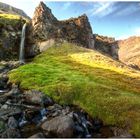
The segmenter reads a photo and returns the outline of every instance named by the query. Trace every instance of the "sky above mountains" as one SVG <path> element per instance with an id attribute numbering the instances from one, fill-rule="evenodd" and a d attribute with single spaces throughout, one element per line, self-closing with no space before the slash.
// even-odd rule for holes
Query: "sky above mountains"
<path id="1" fill-rule="evenodd" d="M 107 2 L 60 2 L 52 2 L 44 1 L 44 2 L 52 11 L 55 17 L 59 20 L 68 19 L 68 18 L 80 16 L 82 14 L 87 14 L 93 30 L 93 33 L 97 33 L 101 35 L 109 36 L 114 37 L 117 39 L 122 39 L 126 38 L 130 36 L 134 36 L 135 35 L 140 36 L 140 2 L 117 2 L 113 1 Z M 31 17 L 32 17 L 36 6 L 38 5 L 40 0 L 0 0 L 0 2 L 6 3 L 23 10 Z"/>

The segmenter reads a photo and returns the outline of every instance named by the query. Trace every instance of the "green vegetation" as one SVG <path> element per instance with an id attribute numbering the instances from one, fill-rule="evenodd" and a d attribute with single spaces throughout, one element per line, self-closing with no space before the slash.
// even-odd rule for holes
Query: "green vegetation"
<path id="1" fill-rule="evenodd" d="M 140 76 L 140 72 L 134 70 L 114 60 L 95 51 L 76 46 L 76 45 L 68 43 L 64 43 L 59 45 L 55 45 L 43 53 L 34 58 L 33 62 L 29 63 L 14 70 L 9 73 L 10 81 L 16 83 L 20 83 L 21 89 L 36 89 L 44 92 L 52 97 L 58 102 L 64 104 L 73 104 L 78 105 L 87 111 L 90 115 L 99 117 L 103 120 L 105 124 L 115 125 L 127 128 L 131 132 L 140 138 Z"/>
<path id="2" fill-rule="evenodd" d="M 23 23 L 23 21 L 26 22 L 20 17 L 22 16 L 10 14 L 0 14 L 0 27 L 4 26 L 5 27 L 8 25 L 10 25 L 14 27 L 14 26 L 18 24 L 22 21 Z"/>

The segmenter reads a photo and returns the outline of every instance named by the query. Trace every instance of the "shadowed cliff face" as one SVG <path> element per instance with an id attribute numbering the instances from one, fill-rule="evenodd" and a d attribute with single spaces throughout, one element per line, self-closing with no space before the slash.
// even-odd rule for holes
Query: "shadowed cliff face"
<path id="1" fill-rule="evenodd" d="M 108 55 L 114 58 L 114 59 L 118 59 L 118 45 L 116 41 L 115 42 L 115 38 L 105 36 L 97 35 L 99 34 L 94 34 L 95 38 L 95 49 Z"/>
<path id="2" fill-rule="evenodd" d="M 30 30 L 28 36 L 29 36 L 28 41 L 27 41 L 29 45 L 27 46 L 34 46 L 35 43 L 39 47 L 41 46 L 37 44 L 39 43 L 50 40 L 50 39 L 59 40 L 66 40 L 83 46 L 89 48 L 94 48 L 94 40 L 91 27 L 87 17 L 86 15 L 79 16 L 78 18 L 73 18 L 66 20 L 60 21 L 56 19 L 49 8 L 42 2 L 41 1 L 39 5 L 35 10 L 34 15 L 29 28 L 30 28 Z"/>

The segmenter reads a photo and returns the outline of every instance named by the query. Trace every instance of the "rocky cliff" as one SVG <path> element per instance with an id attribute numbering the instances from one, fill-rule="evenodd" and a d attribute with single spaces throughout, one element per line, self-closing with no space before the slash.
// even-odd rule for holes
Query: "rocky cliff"
<path id="1" fill-rule="evenodd" d="M 41 1 L 39 5 L 35 10 L 34 15 L 30 24 L 28 32 L 28 37 L 27 42 L 28 46 L 26 47 L 33 46 L 33 49 L 36 45 L 40 48 L 42 48 L 42 46 L 48 46 L 48 45 L 50 42 L 50 40 L 66 40 L 83 46 L 89 48 L 94 48 L 94 40 L 91 27 L 87 17 L 86 15 L 79 16 L 78 18 L 73 18 L 66 20 L 61 21 L 57 20 L 55 16 L 52 14 L 51 9 L 50 9 L 42 2 Z M 42 44 L 46 44 L 47 45 L 42 45 Z"/>
<path id="2" fill-rule="evenodd" d="M 119 49 L 118 53 L 119 59 L 119 60 L 127 64 L 127 65 L 131 65 L 130 66 L 135 68 L 140 69 L 140 37 L 136 37 L 135 36 L 131 37 L 127 39 L 118 41 L 118 44 L 117 42 Z"/>
<path id="3" fill-rule="evenodd" d="M 0 2 L 0 14 L 6 13 L 7 14 L 12 14 L 19 15 L 25 18 L 30 19 L 29 15 L 28 17 L 27 14 L 25 12 L 17 8 L 11 6 L 7 4 Z"/>
<path id="4" fill-rule="evenodd" d="M 19 16 L 10 14 L 0 14 L 0 60 L 9 60 L 18 59 L 19 49 L 21 37 L 21 33 L 22 27 L 25 22 L 25 20 Z"/>
<path id="5" fill-rule="evenodd" d="M 94 34 L 95 42 L 95 46 L 94 46 L 96 50 L 97 50 L 106 54 L 114 58 L 114 59 L 118 59 L 118 46 L 116 40 L 115 42 L 115 38 L 105 36 L 97 35 L 99 34 Z"/>

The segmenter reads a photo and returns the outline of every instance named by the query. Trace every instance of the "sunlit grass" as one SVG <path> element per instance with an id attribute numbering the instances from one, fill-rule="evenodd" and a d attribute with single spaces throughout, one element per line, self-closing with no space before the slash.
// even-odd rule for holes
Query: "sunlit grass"
<path id="1" fill-rule="evenodd" d="M 18 15 L 10 14 L 0 14 L 0 28 L 2 26 L 6 27 L 8 25 L 14 26 L 18 24 L 20 22 L 22 22 L 25 21 L 23 22 L 27 21 L 28 21 L 28 20 Z"/>
<path id="2" fill-rule="evenodd" d="M 95 51 L 90 50 L 68 43 L 64 43 L 59 46 L 54 46 L 43 53 L 34 58 L 33 62 L 20 67 L 14 70 L 9 73 L 10 80 L 11 82 L 20 83 L 21 89 L 35 89 L 40 90 L 54 98 L 58 102 L 64 104 L 73 104 L 78 105 L 87 111 L 90 115 L 99 117 L 103 120 L 105 124 L 116 125 L 128 128 L 131 132 L 140 137 L 140 99 L 140 72 L 134 70 L 114 60 Z"/>

